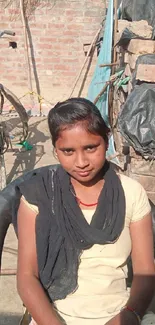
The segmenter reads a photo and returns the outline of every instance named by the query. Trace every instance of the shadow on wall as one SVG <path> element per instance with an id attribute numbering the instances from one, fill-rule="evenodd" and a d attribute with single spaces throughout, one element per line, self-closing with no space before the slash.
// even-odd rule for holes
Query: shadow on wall
<path id="1" fill-rule="evenodd" d="M 52 148 L 52 146 L 49 134 L 45 124 L 47 119 L 46 118 L 33 121 L 33 117 L 32 120 L 30 118 L 29 129 L 29 135 L 28 142 L 29 142 L 33 145 L 33 149 L 28 151 L 24 150 L 19 150 L 18 147 L 14 146 L 13 149 L 9 149 L 8 153 L 6 153 L 6 166 L 7 164 L 11 165 L 11 169 L 9 172 L 7 179 L 7 183 L 11 182 L 11 181 L 19 176 L 25 172 L 31 170 L 38 167 L 40 161 L 45 154 L 45 141 L 46 143 L 49 139 L 49 147 Z M 48 147 L 47 152 L 47 165 L 50 164 L 50 158 L 51 160 L 51 165 L 52 163 L 52 150 L 51 148 L 51 153 Z M 17 118 L 13 118 L 11 122 L 15 129 L 19 122 L 19 119 Z M 15 157 L 15 160 L 10 160 L 10 163 L 9 160 L 9 155 L 11 152 L 13 157 L 11 159 Z M 44 161 L 44 164 L 46 164 L 46 161 Z"/>

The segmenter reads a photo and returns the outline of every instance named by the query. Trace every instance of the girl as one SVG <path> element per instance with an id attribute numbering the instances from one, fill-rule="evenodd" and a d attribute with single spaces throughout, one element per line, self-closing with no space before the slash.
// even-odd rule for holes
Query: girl
<path id="1" fill-rule="evenodd" d="M 18 212 L 18 237 L 19 243 L 17 285 L 20 296 L 32 317 L 34 324 L 43 325 L 58 325 L 62 324 L 73 325 L 139 325 L 152 299 L 154 292 L 154 265 L 152 227 L 150 208 L 146 193 L 140 184 L 124 175 L 115 172 L 114 168 L 107 162 L 105 157 L 108 146 L 109 130 L 95 105 L 86 99 L 74 98 L 58 104 L 49 112 L 48 122 L 54 148 L 60 164 L 55 168 L 46 169 L 18 186 L 22 195 Z M 131 253 L 133 268 L 133 280 L 130 293 L 126 286 L 127 270 L 127 260 Z"/>

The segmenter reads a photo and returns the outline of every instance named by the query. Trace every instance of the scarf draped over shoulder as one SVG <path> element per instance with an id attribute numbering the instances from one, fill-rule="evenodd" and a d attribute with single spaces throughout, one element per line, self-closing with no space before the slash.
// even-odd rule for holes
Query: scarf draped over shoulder
<path id="1" fill-rule="evenodd" d="M 60 165 L 56 170 L 46 169 L 42 172 L 33 176 L 28 180 L 17 186 L 17 191 L 31 204 L 37 205 L 39 212 L 36 218 L 36 241 L 39 276 L 40 281 L 49 297 L 51 301 L 55 301 L 59 299 L 63 299 L 69 294 L 73 292 L 77 289 L 78 269 L 80 261 L 80 256 L 83 250 L 88 249 L 95 244 L 103 245 L 115 242 L 118 238 L 123 230 L 125 217 L 125 197 L 121 182 L 112 165 L 106 162 L 104 169 L 104 178 L 105 182 L 102 190 L 100 194 L 97 207 L 90 224 L 86 221 L 74 195 L 70 182 L 70 178 L 66 171 Z"/>

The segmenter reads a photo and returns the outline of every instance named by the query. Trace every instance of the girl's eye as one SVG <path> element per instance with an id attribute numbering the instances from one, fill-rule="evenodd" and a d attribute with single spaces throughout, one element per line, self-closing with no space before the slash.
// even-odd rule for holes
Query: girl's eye
<path id="1" fill-rule="evenodd" d="M 73 151 L 74 150 L 68 149 L 63 150 L 64 154 L 67 155 L 72 155 Z"/>
<path id="2" fill-rule="evenodd" d="M 96 148 L 97 147 L 88 147 L 86 148 L 87 152 L 95 152 Z"/>

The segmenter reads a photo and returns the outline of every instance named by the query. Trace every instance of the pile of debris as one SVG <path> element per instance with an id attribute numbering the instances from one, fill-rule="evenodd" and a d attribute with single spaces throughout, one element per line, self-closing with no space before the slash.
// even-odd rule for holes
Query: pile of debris
<path id="1" fill-rule="evenodd" d="M 125 70 L 124 75 L 130 77 L 130 80 L 128 89 L 128 93 L 130 93 L 132 89 L 132 75 L 138 81 L 155 82 L 155 41 L 152 39 L 153 27 L 148 25 L 147 21 L 130 22 L 123 20 L 118 20 L 118 31 L 117 35 L 118 41 L 117 45 L 121 44 L 121 46 L 117 46 L 118 52 L 118 61 L 125 65 Z M 148 54 L 152 54 L 150 62 L 150 55 Z M 136 74 L 134 73 L 136 68 Z"/>
<path id="2" fill-rule="evenodd" d="M 117 54 L 117 72 L 123 70 L 120 81 L 115 86 L 113 108 L 113 121 L 114 135 L 116 146 L 116 150 L 120 152 L 122 156 L 122 167 L 126 161 L 126 167 L 130 164 L 130 176 L 138 179 L 146 189 L 146 176 L 144 182 L 142 175 L 147 176 L 147 182 L 149 185 L 149 190 L 153 198 L 154 203 L 155 201 L 155 178 L 153 178 L 154 184 L 150 183 L 148 177 L 155 176 L 155 166 L 154 162 L 155 158 L 155 44 L 153 27 L 145 20 L 136 21 L 118 20 L 118 27 L 116 41 L 115 45 Z M 138 174 L 141 174 L 139 179 Z"/>

